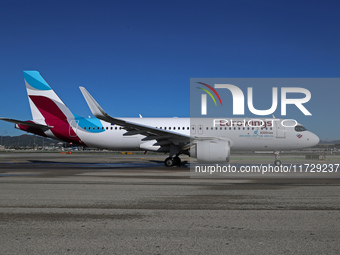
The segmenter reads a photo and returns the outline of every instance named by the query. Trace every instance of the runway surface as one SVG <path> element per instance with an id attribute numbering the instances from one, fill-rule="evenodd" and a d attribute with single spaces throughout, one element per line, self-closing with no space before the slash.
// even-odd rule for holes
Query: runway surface
<path id="1" fill-rule="evenodd" d="M 275 254 L 340 254 L 339 238 L 340 230 L 340 173 L 267 174 L 236 174 L 219 178 L 190 178 L 190 168 L 186 166 L 167 168 L 163 166 L 164 155 L 127 155 L 108 153 L 75 153 L 71 155 L 56 153 L 0 153 L 0 254 Z M 255 157 L 250 157 L 245 160 L 236 160 L 231 164 L 250 164 Z M 330 163 L 340 163 L 335 159 Z"/>

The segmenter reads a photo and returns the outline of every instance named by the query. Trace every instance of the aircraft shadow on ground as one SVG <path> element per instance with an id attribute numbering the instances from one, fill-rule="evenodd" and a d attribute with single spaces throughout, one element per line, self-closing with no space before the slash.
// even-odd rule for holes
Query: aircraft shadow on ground
<path id="1" fill-rule="evenodd" d="M 45 160 L 29 160 L 30 163 L 35 164 L 41 164 L 66 165 L 84 167 L 96 167 L 100 168 L 103 167 L 122 168 L 143 167 L 157 167 L 164 166 L 164 162 L 160 160 L 147 160 L 147 162 L 125 162 L 109 163 L 87 162 L 64 162 Z M 188 167 L 188 161 L 183 161 L 180 167 Z"/>

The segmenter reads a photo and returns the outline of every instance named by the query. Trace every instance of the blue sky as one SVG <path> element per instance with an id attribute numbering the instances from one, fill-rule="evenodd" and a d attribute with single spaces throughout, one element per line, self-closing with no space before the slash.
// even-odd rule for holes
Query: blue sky
<path id="1" fill-rule="evenodd" d="M 145 117 L 190 117 L 190 78 L 211 77 L 234 77 L 238 78 L 265 77 L 340 77 L 340 51 L 339 46 L 340 16 L 338 12 L 340 5 L 337 1 L 146 1 L 14 1 L 4 0 L 0 6 L 0 58 L 0 116 L 27 120 L 31 118 L 22 72 L 24 70 L 38 70 L 71 110 L 79 115 L 86 116 L 91 114 L 77 86 L 85 86 L 109 114 L 119 117 L 135 117 L 141 114 Z M 320 125 L 314 128 L 322 139 L 340 139 L 337 129 L 323 131 Z M 18 135 L 23 133 L 14 129 L 12 124 L 0 122 L 0 135 Z M 330 120 L 339 111 L 336 105 L 324 113 Z M 323 99 L 311 101 L 315 106 L 330 102 L 325 95 Z M 336 99 L 340 89 L 334 88 L 332 99 Z"/>

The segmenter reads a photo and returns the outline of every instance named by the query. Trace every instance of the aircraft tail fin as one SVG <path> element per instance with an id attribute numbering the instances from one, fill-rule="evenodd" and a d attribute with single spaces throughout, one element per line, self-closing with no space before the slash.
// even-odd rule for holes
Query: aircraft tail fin
<path id="1" fill-rule="evenodd" d="M 69 119 L 74 119 L 74 116 L 70 110 L 66 106 L 58 96 L 52 89 L 40 74 L 38 71 L 23 71 L 24 75 L 25 83 L 29 100 L 33 120 L 37 120 L 39 123 L 39 120 L 54 119 L 64 120 Z"/>

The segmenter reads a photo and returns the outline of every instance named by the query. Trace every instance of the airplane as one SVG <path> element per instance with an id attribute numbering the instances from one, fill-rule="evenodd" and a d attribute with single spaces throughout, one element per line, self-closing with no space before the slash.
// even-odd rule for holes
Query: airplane
<path id="1" fill-rule="evenodd" d="M 170 153 L 164 162 L 167 167 L 182 165 L 179 155 L 184 154 L 197 159 L 198 162 L 228 163 L 230 156 L 230 151 L 275 151 L 275 157 L 274 164 L 278 166 L 282 163 L 279 159 L 279 151 L 301 149 L 314 146 L 319 143 L 319 137 L 295 121 L 295 125 L 287 126 L 282 123 L 286 120 L 273 118 L 252 120 L 248 118 L 223 119 L 201 118 L 142 118 L 115 118 L 106 113 L 98 103 L 84 87 L 79 87 L 89 107 L 95 118 L 84 118 L 72 113 L 44 79 L 38 71 L 24 71 L 24 78 L 33 120 L 25 121 L 7 118 L 0 118 L 0 120 L 15 123 L 15 128 L 44 137 L 48 137 L 87 147 L 93 147 L 110 150 L 149 151 L 165 153 Z"/>

